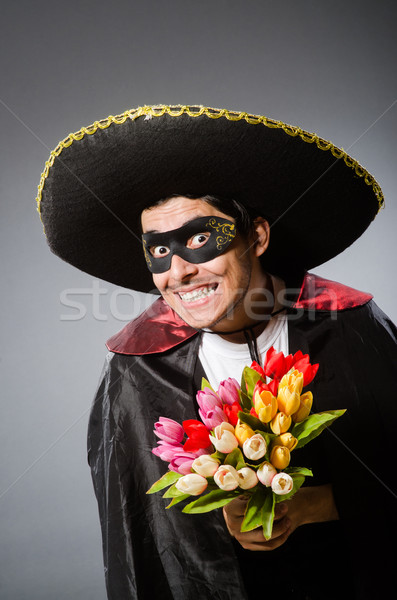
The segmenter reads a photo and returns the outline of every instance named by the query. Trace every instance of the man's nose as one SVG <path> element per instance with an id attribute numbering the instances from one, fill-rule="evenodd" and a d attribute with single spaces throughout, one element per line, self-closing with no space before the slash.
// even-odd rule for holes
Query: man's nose
<path id="1" fill-rule="evenodd" d="M 169 276 L 173 283 L 177 283 L 182 281 L 194 275 L 198 272 L 198 265 L 189 262 L 179 256 L 174 254 L 171 260 L 171 264 L 169 272 Z"/>

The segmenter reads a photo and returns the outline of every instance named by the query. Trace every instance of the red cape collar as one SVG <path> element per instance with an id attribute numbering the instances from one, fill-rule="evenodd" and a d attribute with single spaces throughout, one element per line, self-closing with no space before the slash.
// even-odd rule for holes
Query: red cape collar
<path id="1" fill-rule="evenodd" d="M 133 355 L 143 355 L 164 352 L 194 336 L 198 331 L 188 325 L 165 303 L 163 299 L 159 298 L 137 318 L 128 324 L 119 332 L 110 338 L 106 344 L 109 351 L 122 354 Z M 339 311 L 357 307 L 365 304 L 372 299 L 372 295 L 354 289 L 336 282 L 324 279 L 308 272 L 305 277 L 297 300 L 292 308 L 298 309 L 324 311 Z"/>

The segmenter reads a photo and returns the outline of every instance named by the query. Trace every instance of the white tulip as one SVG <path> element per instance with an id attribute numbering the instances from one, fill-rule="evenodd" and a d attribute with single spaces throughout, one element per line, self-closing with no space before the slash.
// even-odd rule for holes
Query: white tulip
<path id="1" fill-rule="evenodd" d="M 198 474 L 191 473 L 181 477 L 181 478 L 176 481 L 175 486 L 179 491 L 185 494 L 189 494 L 195 496 L 200 495 L 206 488 L 208 484 L 207 480 L 202 476 Z"/>
<path id="2" fill-rule="evenodd" d="M 221 465 L 217 471 L 214 476 L 214 480 L 217 485 L 221 489 L 225 491 L 230 491 L 236 489 L 239 485 L 239 477 L 238 473 L 235 468 L 229 465 Z"/>
<path id="3" fill-rule="evenodd" d="M 194 460 L 192 464 L 192 468 L 195 472 L 204 477 L 213 477 L 217 470 L 219 466 L 220 462 L 214 458 L 209 455 L 204 454 L 198 457 Z"/>
<path id="4" fill-rule="evenodd" d="M 254 487 L 258 484 L 258 478 L 256 472 L 252 469 L 248 467 L 244 467 L 238 470 L 237 472 L 239 480 L 239 487 L 245 490 L 250 489 Z"/>
<path id="5" fill-rule="evenodd" d="M 234 434 L 234 429 L 232 425 L 224 421 L 223 423 L 216 427 L 215 427 L 213 436 L 209 436 L 212 443 L 217 451 L 227 454 L 231 452 L 238 447 L 238 441 Z"/>
<path id="6" fill-rule="evenodd" d="M 293 481 L 292 477 L 288 474 L 281 472 L 274 476 L 271 484 L 272 490 L 275 494 L 279 495 L 283 495 L 287 494 L 292 491 L 293 485 Z"/>
<path id="7" fill-rule="evenodd" d="M 264 457 L 266 453 L 267 449 L 266 441 L 261 434 L 255 434 L 244 442 L 243 447 L 243 452 L 246 457 L 251 460 L 258 460 Z"/>
<path id="8" fill-rule="evenodd" d="M 270 487 L 273 479 L 277 472 L 275 468 L 271 463 L 266 461 L 261 465 L 257 471 L 257 476 L 260 482 L 267 487 Z"/>

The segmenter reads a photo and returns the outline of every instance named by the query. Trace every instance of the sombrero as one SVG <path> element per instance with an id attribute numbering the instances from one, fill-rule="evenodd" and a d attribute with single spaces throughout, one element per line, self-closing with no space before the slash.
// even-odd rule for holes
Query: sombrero
<path id="1" fill-rule="evenodd" d="M 141 244 L 140 215 L 142 210 L 160 199 L 174 194 L 195 196 L 212 195 L 227 199 L 233 198 L 268 219 L 271 225 L 271 241 L 266 256 L 266 269 L 276 275 L 310 269 L 336 256 L 356 240 L 365 230 L 383 205 L 382 191 L 373 177 L 344 151 L 314 134 L 263 116 L 199 106 L 159 106 L 141 107 L 98 121 L 67 137 L 53 150 L 42 174 L 38 190 L 37 203 L 47 240 L 52 251 L 65 261 L 94 276 L 124 287 L 142 291 L 152 291 L 154 286 L 145 262 Z"/>

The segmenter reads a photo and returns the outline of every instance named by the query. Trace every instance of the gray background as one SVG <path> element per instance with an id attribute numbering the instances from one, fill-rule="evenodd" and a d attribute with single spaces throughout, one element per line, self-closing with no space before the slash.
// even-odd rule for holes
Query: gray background
<path id="1" fill-rule="evenodd" d="M 0 117 L 1 121 L 1 322 L 2 340 L 0 362 L 2 384 L 0 512 L 1 521 L 0 592 L 1 599 L 105 599 L 99 525 L 86 457 L 85 443 L 88 414 L 105 354 L 104 341 L 149 301 L 141 295 L 121 294 L 109 284 L 97 281 L 55 258 L 48 250 L 34 203 L 37 185 L 50 150 L 69 133 L 100 118 L 146 103 L 196 103 L 263 114 L 313 131 L 349 151 L 380 181 L 387 205 L 359 242 L 315 272 L 374 294 L 379 305 L 397 321 L 395 272 L 396 176 L 397 111 L 395 5 L 392 1 L 216 1 L 140 2 L 117 0 L 110 4 L 96 0 L 20 1 L 2 7 L 1 19 Z M 62 293 L 71 289 L 86 313 L 61 304 Z M 103 291 L 95 300 L 92 291 L 97 284 Z"/>

